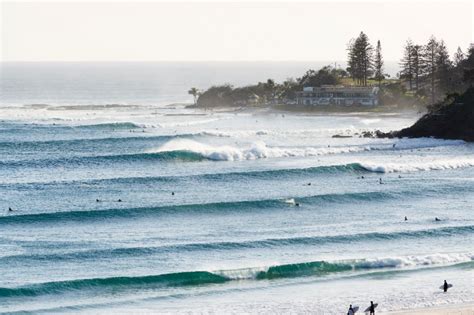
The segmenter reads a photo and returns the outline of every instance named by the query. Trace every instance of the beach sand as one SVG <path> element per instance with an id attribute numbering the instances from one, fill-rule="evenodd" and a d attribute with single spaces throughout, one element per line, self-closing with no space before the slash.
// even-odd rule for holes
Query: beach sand
<path id="1" fill-rule="evenodd" d="M 468 315 L 474 315 L 474 304 L 461 304 L 459 305 L 452 305 L 432 307 L 416 309 L 405 310 L 401 311 L 382 313 L 382 314 L 393 315 L 404 315 L 408 314 L 415 315 Z"/>

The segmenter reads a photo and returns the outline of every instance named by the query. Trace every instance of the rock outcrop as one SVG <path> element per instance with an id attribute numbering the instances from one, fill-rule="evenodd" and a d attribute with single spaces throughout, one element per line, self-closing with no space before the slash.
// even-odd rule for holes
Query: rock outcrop
<path id="1" fill-rule="evenodd" d="M 413 126 L 397 131 L 391 132 L 387 134 L 381 134 L 376 136 L 383 137 L 407 137 L 411 138 L 420 137 L 431 137 L 445 139 L 458 139 L 470 142 L 474 142 L 474 87 L 470 87 L 466 92 L 461 95 L 455 97 L 449 102 L 441 106 L 437 109 L 431 111 L 423 116 Z"/>

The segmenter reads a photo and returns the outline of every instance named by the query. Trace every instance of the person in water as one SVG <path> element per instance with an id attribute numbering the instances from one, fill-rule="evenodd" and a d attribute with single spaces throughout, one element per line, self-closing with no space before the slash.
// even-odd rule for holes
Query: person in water
<path id="1" fill-rule="evenodd" d="M 406 215 L 404 219 L 406 221 L 408 221 L 408 219 Z"/>
<path id="2" fill-rule="evenodd" d="M 382 178 L 379 178 L 379 184 L 383 184 Z"/>
<path id="3" fill-rule="evenodd" d="M 442 221 L 437 217 L 435 217 L 435 221 Z"/>
<path id="4" fill-rule="evenodd" d="M 349 309 L 347 315 L 354 315 L 354 311 L 352 305 L 352 303 L 349 307 Z"/>
<path id="5" fill-rule="evenodd" d="M 375 306 L 373 302 L 374 301 L 369 302 L 371 303 L 369 310 L 369 313 L 372 315 L 372 314 L 375 315 Z"/>
<path id="6" fill-rule="evenodd" d="M 10 206 L 8 209 L 9 212 L 12 212 L 13 210 Z"/>
<path id="7" fill-rule="evenodd" d="M 448 284 L 446 280 L 444 280 L 443 289 L 444 292 L 447 292 L 448 288 Z"/>

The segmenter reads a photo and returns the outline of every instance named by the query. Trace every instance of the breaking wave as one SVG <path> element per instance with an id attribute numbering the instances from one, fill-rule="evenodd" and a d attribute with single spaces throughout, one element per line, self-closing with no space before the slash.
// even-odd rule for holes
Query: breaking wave
<path id="1" fill-rule="evenodd" d="M 370 172 L 383 173 L 406 172 L 428 171 L 435 170 L 442 170 L 462 168 L 474 167 L 474 158 L 457 158 L 459 159 L 443 160 L 428 162 L 419 162 L 397 163 L 387 163 L 383 164 L 371 163 L 358 163 L 360 167 Z"/>
<path id="2" fill-rule="evenodd" d="M 228 145 L 220 146 L 215 146 L 198 142 L 190 139 L 173 139 L 160 147 L 153 151 L 158 153 L 169 152 L 192 152 L 210 160 L 221 161 L 252 160 L 263 158 L 296 157 L 307 157 L 331 154 L 336 154 L 354 152 L 358 152 L 370 150 L 370 148 L 353 146 L 354 147 L 337 147 L 319 148 L 315 147 L 297 148 L 273 147 L 269 147 L 263 142 L 254 142 L 249 148 L 243 149 Z"/>
<path id="3" fill-rule="evenodd" d="M 422 267 L 444 265 L 459 265 L 472 262 L 474 258 L 473 254 L 461 253 L 453 254 L 436 254 L 421 256 L 395 257 L 336 261 L 317 261 L 277 265 L 262 267 L 212 271 L 193 271 L 162 274 L 156 275 L 126 276 L 103 278 L 91 278 L 39 283 L 10 288 L 4 287 L 0 289 L 0 298 L 22 296 L 38 296 L 63 293 L 80 290 L 104 291 L 131 290 L 145 287 L 149 289 L 168 287 L 193 286 L 200 285 L 219 284 L 236 280 L 263 280 L 302 277 L 314 277 L 351 272 L 366 272 L 370 270 L 390 269 L 401 270 L 406 267 Z"/>

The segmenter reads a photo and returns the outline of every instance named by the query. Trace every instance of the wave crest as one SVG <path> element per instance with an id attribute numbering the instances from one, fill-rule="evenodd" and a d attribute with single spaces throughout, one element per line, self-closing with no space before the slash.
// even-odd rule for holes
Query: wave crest
<path id="1" fill-rule="evenodd" d="M 78 290 L 115 290 L 119 289 L 126 290 L 144 286 L 149 288 L 173 287 L 212 284 L 217 284 L 235 280 L 264 280 L 284 278 L 323 276 L 329 274 L 342 273 L 350 271 L 365 271 L 369 269 L 401 268 L 434 265 L 456 265 L 470 262 L 474 260 L 474 256 L 470 253 L 455 253 L 453 254 L 436 254 L 421 256 L 395 257 L 336 261 L 316 261 L 251 268 L 211 271 L 198 271 L 180 272 L 156 275 L 132 276 L 81 279 L 39 283 L 19 287 L 7 288 L 0 288 L 0 297 L 35 296 L 54 294 Z"/>

